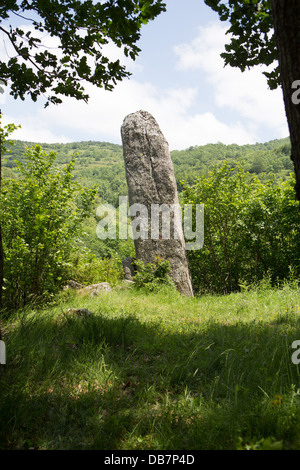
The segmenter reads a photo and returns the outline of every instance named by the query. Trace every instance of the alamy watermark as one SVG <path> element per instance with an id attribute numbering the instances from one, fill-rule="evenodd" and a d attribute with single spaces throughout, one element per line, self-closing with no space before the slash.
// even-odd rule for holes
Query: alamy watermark
<path id="1" fill-rule="evenodd" d="M 291 98 L 293 104 L 298 105 L 300 102 L 300 80 L 296 80 L 292 83 L 292 87 L 293 91 L 294 89 L 297 90 L 293 92 Z"/>
<path id="2" fill-rule="evenodd" d="M 292 363 L 296 365 L 298 365 L 300 362 L 300 358 L 297 356 L 300 356 L 300 340 L 294 340 L 291 347 L 296 350 L 292 355 Z M 296 349 L 297 348 L 299 349 Z"/>
<path id="3" fill-rule="evenodd" d="M 99 239 L 118 239 L 128 239 L 128 237 L 132 239 L 173 240 L 186 239 L 186 250 L 198 250 L 203 247 L 204 239 L 204 204 L 183 204 L 183 218 L 180 204 L 151 204 L 149 210 L 144 204 L 133 204 L 128 209 L 128 200 L 127 196 L 120 196 L 118 209 L 109 204 L 103 204 L 97 207 L 96 215 L 100 218 L 96 228 L 96 233 Z M 128 218 L 131 217 L 131 225 L 128 227 Z"/>
<path id="4" fill-rule="evenodd" d="M 0 364 L 6 364 L 6 346 L 4 342 L 5 341 L 0 340 Z"/>

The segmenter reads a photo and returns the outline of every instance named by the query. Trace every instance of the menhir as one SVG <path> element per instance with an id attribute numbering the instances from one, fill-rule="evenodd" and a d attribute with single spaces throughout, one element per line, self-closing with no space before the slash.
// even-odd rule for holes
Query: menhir
<path id="1" fill-rule="evenodd" d="M 182 227 L 175 175 L 168 144 L 156 121 L 152 115 L 146 111 L 141 110 L 126 117 L 121 128 L 121 132 L 130 207 L 133 225 L 135 221 L 139 220 L 140 238 L 134 237 L 136 257 L 146 263 L 153 262 L 157 256 L 169 261 L 171 267 L 170 276 L 173 280 L 179 292 L 187 296 L 193 296 L 193 291 L 191 279 L 186 253 L 184 236 Z M 135 219 L 133 217 L 138 214 L 140 215 Z"/>

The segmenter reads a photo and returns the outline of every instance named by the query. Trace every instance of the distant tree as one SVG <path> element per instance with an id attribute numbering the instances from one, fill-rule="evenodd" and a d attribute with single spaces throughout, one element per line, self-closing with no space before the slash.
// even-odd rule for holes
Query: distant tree
<path id="1" fill-rule="evenodd" d="M 41 95 L 48 93 L 46 104 L 62 102 L 61 96 L 68 96 L 87 101 L 89 97 L 83 86 L 84 81 L 111 91 L 117 82 L 130 75 L 119 60 L 113 61 L 103 53 L 103 46 L 111 42 L 123 50 L 125 55 L 135 59 L 140 51 L 136 43 L 140 38 L 142 25 L 147 23 L 166 9 L 162 0 L 108 0 L 104 2 L 89 0 L 8 0 L 0 5 L 0 29 L 13 49 L 13 55 L 5 60 L 1 56 L 0 67 L 0 77 L 5 83 L 10 85 L 10 94 L 16 98 L 24 99 L 28 94 L 34 102 Z M 57 39 L 58 46 L 56 50 L 43 43 L 46 35 Z M 21 20 L 25 26 L 16 26 L 16 20 Z"/>
<path id="2" fill-rule="evenodd" d="M 258 154 L 254 157 L 252 165 L 249 171 L 251 172 L 249 173 L 257 173 L 257 174 L 261 173 L 266 172 L 267 168 L 267 163 L 265 159 L 265 158 Z"/>
<path id="3" fill-rule="evenodd" d="M 299 52 L 300 36 L 300 0 L 232 0 L 228 1 L 218 0 L 205 0 L 205 3 L 218 13 L 221 21 L 229 21 L 231 25 L 227 32 L 232 35 L 230 43 L 225 46 L 225 52 L 221 54 L 227 64 L 239 68 L 243 71 L 247 68 L 260 64 L 273 65 L 273 71 L 264 73 L 268 79 L 268 83 L 271 89 L 275 89 L 280 85 L 282 86 L 284 101 L 291 141 L 291 158 L 293 162 L 296 176 L 296 196 L 300 202 L 300 101 L 299 97 L 300 77 L 300 56 Z"/>

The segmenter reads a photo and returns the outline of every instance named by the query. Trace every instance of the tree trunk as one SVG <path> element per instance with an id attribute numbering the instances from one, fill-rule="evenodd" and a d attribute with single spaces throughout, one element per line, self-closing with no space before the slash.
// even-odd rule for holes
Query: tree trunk
<path id="1" fill-rule="evenodd" d="M 294 166 L 296 178 L 296 197 L 300 202 L 300 99 L 295 100 L 295 88 L 300 88 L 300 0 L 271 0 L 272 11 L 275 35 L 277 48 L 285 109 L 289 128 L 291 143 L 291 156 Z M 298 86 L 294 85 L 296 81 L 299 81 Z M 296 94 L 300 97 L 300 91 Z"/>

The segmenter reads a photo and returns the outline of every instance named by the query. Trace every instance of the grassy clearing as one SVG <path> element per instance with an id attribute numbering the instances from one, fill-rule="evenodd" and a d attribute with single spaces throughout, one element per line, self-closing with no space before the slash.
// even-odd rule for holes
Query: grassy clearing
<path id="1" fill-rule="evenodd" d="M 300 339 L 300 290 L 291 285 L 275 290 L 266 288 L 225 296 L 205 296 L 191 299 L 183 297 L 169 289 L 153 294 L 132 290 L 114 290 L 95 298 L 78 298 L 75 293 L 63 301 L 42 311 L 22 311 L 10 318 L 2 326 L 7 353 L 7 364 L 2 366 L 0 408 L 0 449 L 98 449 L 121 450 L 136 449 L 179 450 L 269 448 L 300 449 L 300 367 L 292 363 L 292 341 Z M 92 313 L 89 318 L 63 314 L 70 307 L 88 308 Z"/>

